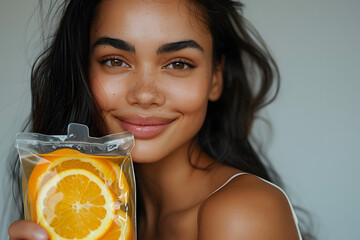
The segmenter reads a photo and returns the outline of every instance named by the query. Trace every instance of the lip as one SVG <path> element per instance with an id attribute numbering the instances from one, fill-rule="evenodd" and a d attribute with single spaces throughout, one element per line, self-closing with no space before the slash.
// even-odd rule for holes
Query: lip
<path id="1" fill-rule="evenodd" d="M 117 117 L 123 127 L 124 128 L 128 131 L 132 132 L 135 138 L 142 139 L 148 139 L 154 137 L 159 134 L 167 128 L 175 119 L 171 119 L 159 117 L 149 116 L 127 116 L 123 117 Z"/>

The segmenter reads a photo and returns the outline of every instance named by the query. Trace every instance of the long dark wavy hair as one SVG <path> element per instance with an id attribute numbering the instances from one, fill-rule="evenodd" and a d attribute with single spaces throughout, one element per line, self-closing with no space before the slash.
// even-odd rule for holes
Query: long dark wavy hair
<path id="1" fill-rule="evenodd" d="M 188 0 L 190 7 L 199 20 L 204 21 L 210 31 L 213 38 L 213 60 L 215 64 L 221 61 L 222 57 L 226 58 L 223 75 L 224 83 L 222 95 L 218 101 L 209 103 L 205 121 L 200 131 L 196 137 L 196 142 L 203 151 L 218 161 L 241 170 L 254 174 L 282 186 L 280 179 L 270 164 L 254 147 L 250 140 L 250 133 L 257 111 L 273 101 L 277 94 L 279 87 L 279 71 L 264 42 L 242 15 L 243 5 L 237 1 L 229 0 Z M 68 123 L 75 122 L 85 124 L 89 127 L 91 136 L 100 136 L 106 132 L 106 126 L 89 87 L 88 69 L 89 65 L 89 36 L 90 28 L 100 0 L 64 0 L 60 3 L 55 0 L 46 3 L 50 6 L 50 11 L 44 17 L 44 22 L 53 22 L 51 16 L 55 16 L 56 22 L 54 34 L 47 38 L 47 44 L 42 54 L 38 57 L 33 65 L 31 77 L 32 106 L 30 120 L 28 126 L 29 131 L 47 134 L 66 134 Z M 14 167 L 15 176 L 19 177 L 18 165 Z M 40 0 L 40 9 L 44 6 L 44 2 Z M 307 239 L 312 239 L 311 235 L 307 235 Z"/>

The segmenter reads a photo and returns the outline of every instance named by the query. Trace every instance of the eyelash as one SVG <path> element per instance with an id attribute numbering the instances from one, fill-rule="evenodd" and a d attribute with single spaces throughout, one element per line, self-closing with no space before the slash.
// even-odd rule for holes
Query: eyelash
<path id="1" fill-rule="evenodd" d="M 178 63 L 186 65 L 184 69 L 175 69 L 174 67 L 170 69 L 176 70 L 180 70 L 178 71 L 192 69 L 196 67 L 194 64 L 190 63 L 191 62 L 185 59 L 176 59 L 172 61 L 164 67 L 162 68 L 167 68 L 168 66 Z"/>
<path id="2" fill-rule="evenodd" d="M 100 60 L 100 64 L 106 65 L 106 66 L 111 68 L 122 67 L 129 67 L 129 65 L 124 61 L 120 58 L 115 56 L 110 56 Z M 167 68 L 171 65 L 181 63 L 179 64 L 184 64 L 184 68 L 182 69 L 176 69 L 174 66 L 171 68 L 170 69 L 181 71 L 192 69 L 197 67 L 188 60 L 184 59 L 175 59 L 163 67 L 163 69 Z M 122 64 L 119 66 L 115 66 L 111 65 L 110 61 L 119 61 L 117 62 Z M 124 64 L 127 66 L 122 66 Z"/>
<path id="3" fill-rule="evenodd" d="M 112 56 L 110 56 L 100 60 L 100 64 L 104 64 L 108 67 L 114 68 L 117 67 L 129 67 L 129 65 L 124 61 L 120 58 L 118 57 Z M 118 61 L 120 64 L 121 62 L 121 66 L 112 66 L 110 63 L 110 61 Z M 124 64 L 127 66 L 122 66 Z"/>

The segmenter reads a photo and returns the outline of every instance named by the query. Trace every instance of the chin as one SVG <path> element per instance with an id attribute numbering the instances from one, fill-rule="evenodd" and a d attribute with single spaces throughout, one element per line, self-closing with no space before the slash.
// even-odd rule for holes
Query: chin
<path id="1" fill-rule="evenodd" d="M 142 148 L 136 147 L 136 143 L 135 146 L 131 153 L 132 159 L 134 163 L 151 163 L 158 162 L 161 158 L 160 154 L 152 149 Z M 158 154 L 155 154 L 156 153 Z"/>

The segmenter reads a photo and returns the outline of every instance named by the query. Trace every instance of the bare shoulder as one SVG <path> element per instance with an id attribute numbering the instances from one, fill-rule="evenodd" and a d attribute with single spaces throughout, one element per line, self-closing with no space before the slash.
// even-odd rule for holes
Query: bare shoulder
<path id="1" fill-rule="evenodd" d="M 199 239 L 205 239 L 209 240 L 214 239 L 276 239 L 280 240 L 285 239 L 298 239 L 297 231 L 292 214 L 290 206 L 286 197 L 281 190 L 252 175 L 247 174 L 233 178 L 228 184 L 204 201 L 200 208 L 198 216 L 198 227 Z"/>

